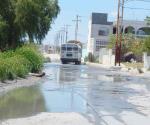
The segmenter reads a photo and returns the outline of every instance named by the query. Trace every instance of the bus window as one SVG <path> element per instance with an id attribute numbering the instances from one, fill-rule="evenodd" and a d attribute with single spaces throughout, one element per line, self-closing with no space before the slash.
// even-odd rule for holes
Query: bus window
<path id="1" fill-rule="evenodd" d="M 79 53 L 82 53 L 82 49 L 79 48 Z"/>
<path id="2" fill-rule="evenodd" d="M 62 47 L 61 50 L 66 50 L 66 47 Z"/>
<path id="3" fill-rule="evenodd" d="M 74 52 L 75 51 L 78 51 L 78 47 L 73 47 Z"/>
<path id="4" fill-rule="evenodd" d="M 72 51 L 72 47 L 67 47 L 67 51 Z"/>

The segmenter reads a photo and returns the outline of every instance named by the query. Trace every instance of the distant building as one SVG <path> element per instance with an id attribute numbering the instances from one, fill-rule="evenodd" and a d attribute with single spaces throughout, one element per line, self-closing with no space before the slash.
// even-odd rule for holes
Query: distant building
<path id="1" fill-rule="evenodd" d="M 88 53 L 92 53 L 95 56 L 99 56 L 99 52 L 100 48 L 106 48 L 108 44 L 109 40 L 109 35 L 112 34 L 116 34 L 116 22 L 109 22 L 107 19 L 108 15 L 105 13 L 92 13 L 91 17 L 89 21 L 89 27 L 88 42 L 87 49 Z M 122 24 L 123 28 L 122 27 L 122 31 L 125 35 L 127 33 L 131 33 L 137 37 L 143 38 L 144 37 L 150 36 L 150 25 L 146 25 L 148 24 L 144 21 L 138 21 L 124 20 Z"/>
<path id="2" fill-rule="evenodd" d="M 44 50 L 47 54 L 48 53 L 49 47 L 49 45 L 44 45 Z"/>
<path id="3" fill-rule="evenodd" d="M 46 53 L 50 53 L 48 54 L 53 53 L 54 53 L 55 49 L 55 47 L 51 45 L 44 45 L 44 52 Z"/>

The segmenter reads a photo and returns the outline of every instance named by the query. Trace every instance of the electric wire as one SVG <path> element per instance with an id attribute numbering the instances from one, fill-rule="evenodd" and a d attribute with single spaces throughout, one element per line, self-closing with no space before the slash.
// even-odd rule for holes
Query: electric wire
<path id="1" fill-rule="evenodd" d="M 150 9 L 146 8 L 141 8 L 129 7 L 125 6 L 123 7 L 127 9 L 138 10 L 143 10 L 150 11 Z"/>

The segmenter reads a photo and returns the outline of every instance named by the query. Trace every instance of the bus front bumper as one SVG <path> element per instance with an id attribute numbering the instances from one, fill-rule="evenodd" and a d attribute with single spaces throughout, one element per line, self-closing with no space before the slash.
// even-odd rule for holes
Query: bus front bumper
<path id="1" fill-rule="evenodd" d="M 61 58 L 61 61 L 64 62 L 76 62 L 81 61 L 79 59 L 75 58 Z"/>

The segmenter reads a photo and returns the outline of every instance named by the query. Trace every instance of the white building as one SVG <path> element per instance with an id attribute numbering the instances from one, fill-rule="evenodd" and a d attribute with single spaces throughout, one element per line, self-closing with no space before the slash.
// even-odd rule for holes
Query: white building
<path id="1" fill-rule="evenodd" d="M 108 15 L 104 13 L 92 13 L 92 15 L 89 22 L 89 27 L 88 42 L 87 49 L 88 53 L 92 53 L 95 56 L 99 56 L 99 52 L 100 48 L 106 48 L 107 44 L 108 46 L 109 39 L 109 35 L 112 34 L 116 34 L 116 22 L 109 22 L 107 21 L 107 17 Z M 122 24 L 123 27 L 122 30 L 123 33 L 131 33 L 135 35 L 135 37 L 143 37 L 150 36 L 150 24 L 149 27 L 145 21 L 136 21 L 124 20 Z"/>
<path id="2" fill-rule="evenodd" d="M 150 25 L 147 25 L 146 21 L 142 21 L 128 20 L 123 20 L 122 27 L 123 27 L 122 31 L 124 34 L 128 33 L 132 33 L 133 34 L 137 37 L 145 37 L 150 35 Z M 114 29 L 113 27 L 113 32 L 115 35 L 115 31 L 116 27 L 115 29 L 116 23 L 116 22 L 113 23 L 114 27 L 113 25 Z"/>
<path id="3" fill-rule="evenodd" d="M 88 53 L 91 53 L 95 55 L 95 56 L 99 55 L 99 49 L 101 48 L 105 48 L 107 46 L 109 39 L 109 34 L 112 34 L 113 32 L 113 22 L 108 22 L 107 19 L 107 14 L 101 13 L 92 13 L 92 15 L 89 22 L 89 27 L 88 42 Z"/>

